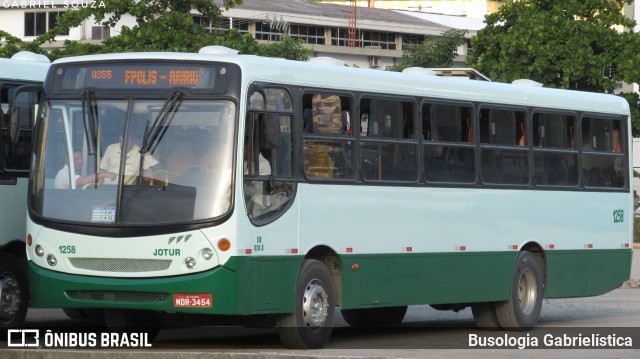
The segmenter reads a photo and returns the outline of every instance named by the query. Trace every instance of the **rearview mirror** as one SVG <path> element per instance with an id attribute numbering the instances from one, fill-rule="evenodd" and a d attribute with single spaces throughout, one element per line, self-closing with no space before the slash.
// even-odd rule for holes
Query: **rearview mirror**
<path id="1" fill-rule="evenodd" d="M 42 86 L 36 85 L 31 86 L 23 86 L 16 89 L 14 97 L 9 110 L 9 115 L 10 113 L 8 128 L 10 140 L 13 144 L 18 142 L 20 131 L 22 129 L 32 129 L 35 123 L 38 110 L 39 99 L 42 92 Z"/>

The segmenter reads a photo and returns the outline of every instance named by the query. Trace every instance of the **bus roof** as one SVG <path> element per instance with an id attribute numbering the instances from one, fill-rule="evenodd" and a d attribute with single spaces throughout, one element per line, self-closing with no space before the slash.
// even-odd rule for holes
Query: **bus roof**
<path id="1" fill-rule="evenodd" d="M 50 65 L 48 62 L 43 62 L 43 58 L 46 59 L 43 55 L 32 54 L 38 57 L 25 56 L 28 54 L 23 54 L 20 56 L 15 56 L 10 59 L 0 58 L 0 79 L 17 80 L 26 81 L 43 82 L 45 78 Z"/>
<path id="2" fill-rule="evenodd" d="M 116 61 L 138 60 L 171 61 L 218 61 L 238 64 L 242 70 L 244 86 L 256 81 L 340 90 L 413 96 L 421 96 L 440 99 L 522 106 L 535 106 L 556 109 L 629 115 L 629 107 L 627 101 L 620 97 L 607 94 L 529 86 L 446 77 L 375 70 L 262 57 L 250 55 L 239 55 L 199 53 L 118 53 L 72 57 L 57 60 L 53 64 L 107 60 Z"/>

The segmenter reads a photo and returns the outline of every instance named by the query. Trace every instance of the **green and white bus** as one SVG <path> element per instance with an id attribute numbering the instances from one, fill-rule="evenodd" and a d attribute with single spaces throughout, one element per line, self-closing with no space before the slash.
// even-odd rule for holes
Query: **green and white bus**
<path id="1" fill-rule="evenodd" d="M 61 59 L 54 62 L 45 83 L 37 126 L 29 191 L 28 244 L 29 271 L 33 306 L 56 308 L 104 308 L 107 325 L 114 327 L 148 324 L 169 313 L 205 314 L 246 324 L 258 320 L 275 325 L 286 347 L 313 348 L 325 344 L 332 330 L 336 307 L 350 325 L 388 326 L 401 324 L 408 305 L 429 304 L 441 310 L 471 307 L 478 326 L 485 328 L 528 329 L 537 324 L 543 298 L 594 296 L 611 291 L 629 278 L 632 253 L 632 206 L 629 107 L 623 99 L 609 95 L 528 86 L 529 82 L 508 84 L 372 70 L 258 57 L 207 47 L 198 54 L 164 53 L 110 54 Z M 61 172 L 69 179 L 67 189 L 55 184 Z M 83 165 L 64 167 L 80 152 Z"/>
<path id="2" fill-rule="evenodd" d="M 23 322 L 27 311 L 29 294 L 27 280 L 25 246 L 26 223 L 24 219 L 27 212 L 26 200 L 31 150 L 31 122 L 35 117 L 37 99 L 25 97 L 23 102 L 14 104 L 14 96 L 17 89 L 24 86 L 42 85 L 50 64 L 46 56 L 24 51 L 16 53 L 11 59 L 0 58 L 0 198 L 5 208 L 0 216 L 0 327 L 19 327 Z M 11 131 L 8 126 L 10 113 L 19 109 L 24 110 L 27 121 L 14 128 L 18 131 Z M 15 142 L 11 141 L 11 132 L 17 137 Z"/>

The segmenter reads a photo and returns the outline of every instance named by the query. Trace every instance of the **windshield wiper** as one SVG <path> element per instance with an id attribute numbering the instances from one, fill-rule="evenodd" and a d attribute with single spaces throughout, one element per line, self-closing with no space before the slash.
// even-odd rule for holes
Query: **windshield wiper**
<path id="1" fill-rule="evenodd" d="M 174 90 L 169 98 L 165 102 L 150 127 L 146 128 L 140 151 L 140 166 L 138 170 L 139 176 L 139 181 L 142 181 L 142 177 L 144 165 L 145 154 L 155 149 L 155 147 L 164 134 L 167 130 L 166 124 L 174 117 L 169 115 L 174 109 L 182 96 L 182 92 L 178 90 Z"/>
<path id="2" fill-rule="evenodd" d="M 166 130 L 166 123 L 172 117 L 168 116 L 182 96 L 182 92 L 178 90 L 174 90 L 171 95 L 166 101 L 150 127 L 145 132 L 140 152 L 143 155 L 151 150 L 161 136 Z"/>
<path id="3" fill-rule="evenodd" d="M 85 133 L 88 150 L 88 155 L 96 155 L 96 122 L 95 124 L 96 116 L 96 107 L 90 92 L 90 90 L 84 90 L 82 93 L 82 117 L 85 129 L 84 133 Z"/>

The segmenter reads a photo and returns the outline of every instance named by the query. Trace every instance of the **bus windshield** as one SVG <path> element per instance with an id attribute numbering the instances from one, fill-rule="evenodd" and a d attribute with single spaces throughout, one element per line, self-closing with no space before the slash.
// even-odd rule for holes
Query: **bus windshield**
<path id="1" fill-rule="evenodd" d="M 235 104 L 229 100 L 191 99 L 177 90 L 165 98 L 147 99 L 130 98 L 114 99 L 95 96 L 89 91 L 84 91 L 79 99 L 48 99 L 44 101 L 43 119 L 39 123 L 38 139 L 32 164 L 35 176 L 32 182 L 32 195 L 31 208 L 36 214 L 48 219 L 108 226 L 117 225 L 152 225 L 189 222 L 220 217 L 230 210 L 231 200 L 233 152 L 236 111 Z"/>

